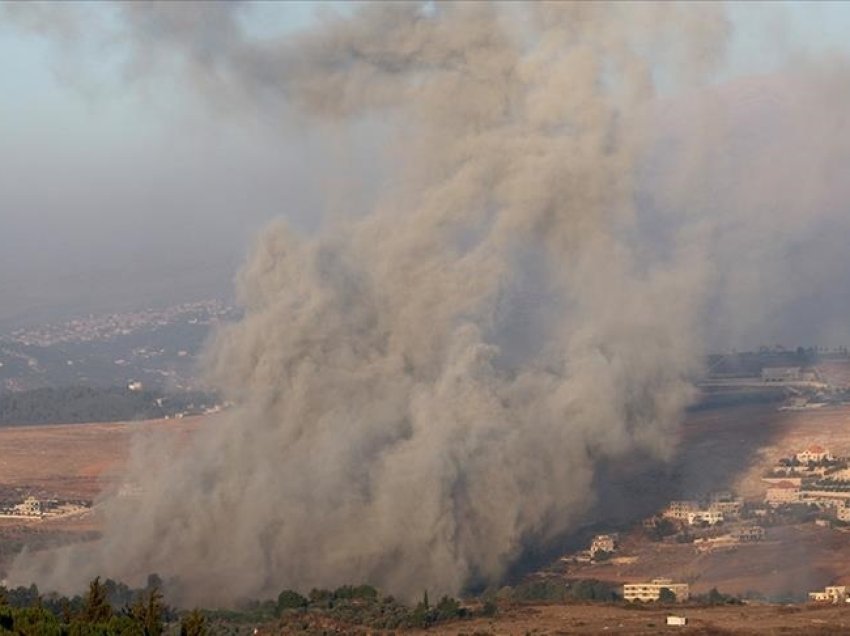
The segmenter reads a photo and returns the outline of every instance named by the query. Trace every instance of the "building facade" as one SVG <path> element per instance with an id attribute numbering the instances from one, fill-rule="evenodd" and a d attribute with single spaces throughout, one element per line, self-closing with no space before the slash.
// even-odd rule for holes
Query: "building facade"
<path id="1" fill-rule="evenodd" d="M 813 445 L 801 452 L 796 453 L 795 457 L 800 463 L 805 464 L 812 462 L 817 463 L 825 461 L 832 461 L 833 457 L 829 450 L 819 445 Z"/>
<path id="2" fill-rule="evenodd" d="M 677 602 L 683 602 L 688 600 L 689 596 L 689 587 L 687 583 L 673 583 L 671 579 L 659 578 L 649 582 L 625 584 L 623 591 L 623 597 L 626 601 L 633 602 L 652 602 L 660 600 L 662 589 L 667 589 L 674 594 Z"/>
<path id="3" fill-rule="evenodd" d="M 44 511 L 42 502 L 33 496 L 29 496 L 21 503 L 15 506 L 15 510 L 19 515 L 41 517 Z"/>
<path id="4" fill-rule="evenodd" d="M 595 557 L 600 552 L 613 553 L 616 547 L 616 536 L 609 534 L 605 534 L 601 535 L 597 535 L 593 540 L 590 547 L 590 551 L 591 557 Z"/>
<path id="5" fill-rule="evenodd" d="M 688 513 L 687 520 L 690 525 L 699 525 L 703 523 L 710 525 L 714 525 L 722 523 L 725 520 L 722 512 L 715 510 L 699 510 L 697 511 Z"/>
<path id="6" fill-rule="evenodd" d="M 810 592 L 808 595 L 810 601 L 819 602 L 844 603 L 847 602 L 847 590 L 846 586 L 828 586 L 822 591 Z"/>
<path id="7" fill-rule="evenodd" d="M 685 521 L 687 521 L 689 513 L 696 512 L 699 510 L 699 506 L 698 502 L 690 500 L 675 500 L 670 502 L 663 514 L 664 517 Z"/>

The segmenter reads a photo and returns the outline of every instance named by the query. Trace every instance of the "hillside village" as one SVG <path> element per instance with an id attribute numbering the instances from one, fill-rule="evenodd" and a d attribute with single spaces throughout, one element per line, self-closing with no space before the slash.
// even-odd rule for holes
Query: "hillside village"
<path id="1" fill-rule="evenodd" d="M 770 542 L 782 528 L 807 524 L 836 533 L 850 533 L 850 457 L 835 456 L 829 449 L 818 444 L 812 444 L 781 458 L 765 472 L 762 478 L 764 489 L 762 498 L 744 498 L 729 490 L 714 491 L 697 498 L 670 501 L 665 507 L 624 532 L 609 532 L 595 535 L 585 549 L 561 557 L 562 576 L 580 578 L 609 575 L 611 566 L 619 566 L 623 570 L 632 569 L 644 557 L 643 549 L 648 544 L 691 546 L 694 555 L 726 551 L 746 550 L 748 546 Z M 626 575 L 622 588 L 623 600 L 635 602 L 685 602 L 691 597 L 690 580 L 656 576 L 639 579 Z M 810 591 L 808 597 L 809 602 L 849 603 L 848 586 L 830 585 L 823 589 Z"/>

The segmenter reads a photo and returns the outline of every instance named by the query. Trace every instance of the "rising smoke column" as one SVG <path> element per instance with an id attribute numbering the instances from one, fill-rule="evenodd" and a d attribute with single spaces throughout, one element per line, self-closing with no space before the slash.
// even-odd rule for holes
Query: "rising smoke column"
<path id="1" fill-rule="evenodd" d="M 547 544 L 579 526 L 593 501 L 595 467 L 639 451 L 668 457 L 699 355 L 697 314 L 703 281 L 700 253 L 677 253 L 650 262 L 638 258 L 632 239 L 634 178 L 645 140 L 640 113 L 653 94 L 653 74 L 669 53 L 668 74 L 704 72 L 724 35 L 725 24 L 713 7 L 584 3 L 502 7 L 474 3 L 453 5 L 368 5 L 349 18 L 333 18 L 295 43 L 253 42 L 240 35 L 230 14 L 210 17 L 220 48 L 198 33 L 185 5 L 126 5 L 126 21 L 143 42 L 155 31 L 161 47 L 178 52 L 188 74 L 210 92 L 284 102 L 303 115 L 345 124 L 369 116 L 386 116 L 394 132 L 392 185 L 369 213 L 336 222 L 314 236 L 300 236 L 280 221 L 262 234 L 237 280 L 244 319 L 219 331 L 206 356 L 210 381 L 238 406 L 224 418 L 205 425 L 189 447 L 178 451 L 148 438 L 136 446 L 126 480 L 141 487 L 139 497 L 104 500 L 105 534 L 97 543 L 19 558 L 11 578 L 63 589 L 75 588 L 96 574 L 132 581 L 150 572 L 180 577 L 188 600 L 212 603 L 276 593 L 284 587 L 326 587 L 367 581 L 404 596 L 458 591 L 469 585 L 496 583 L 529 546 Z"/>

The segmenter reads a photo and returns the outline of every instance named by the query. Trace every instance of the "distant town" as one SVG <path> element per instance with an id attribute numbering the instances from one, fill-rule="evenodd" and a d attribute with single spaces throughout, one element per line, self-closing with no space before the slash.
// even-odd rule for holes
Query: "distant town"
<path id="1" fill-rule="evenodd" d="M 16 392 L 48 387 L 85 386 L 127 386 L 174 390 L 191 390 L 196 388 L 196 356 L 214 325 L 235 319 L 240 314 L 234 307 L 220 300 L 211 299 L 154 309 L 145 309 L 134 312 L 86 316 L 59 323 L 19 328 L 0 335 L 0 390 Z"/>
<path id="2" fill-rule="evenodd" d="M 237 314 L 235 308 L 217 299 L 208 299 L 160 308 L 149 308 L 133 312 L 121 313 L 93 314 L 63 322 L 15 329 L 5 334 L 0 334 L 0 343 L 12 343 L 30 346 L 47 347 L 62 343 L 79 343 L 114 339 L 141 331 L 181 323 L 206 326 L 234 318 Z"/>

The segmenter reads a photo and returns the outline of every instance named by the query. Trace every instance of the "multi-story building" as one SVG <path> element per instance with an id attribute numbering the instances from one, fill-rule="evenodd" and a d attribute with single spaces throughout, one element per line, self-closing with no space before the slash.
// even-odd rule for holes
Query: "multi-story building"
<path id="1" fill-rule="evenodd" d="M 844 603 L 848 601 L 847 590 L 846 586 L 828 586 L 822 591 L 809 592 L 808 596 L 810 601 L 821 602 Z"/>
<path id="2" fill-rule="evenodd" d="M 689 512 L 687 516 L 688 525 L 698 525 L 702 523 L 706 523 L 709 525 L 714 525 L 724 522 L 724 517 L 722 512 L 715 510 L 699 510 L 694 512 Z"/>
<path id="3" fill-rule="evenodd" d="M 709 511 L 715 511 L 721 513 L 725 519 L 738 516 L 742 510 L 743 504 L 743 500 L 739 498 L 729 500 L 711 502 L 709 506 Z"/>
<path id="4" fill-rule="evenodd" d="M 691 500 L 675 500 L 670 502 L 666 510 L 664 511 L 663 516 L 669 518 L 687 521 L 689 512 L 690 513 L 699 511 L 699 506 L 698 502 Z"/>
<path id="5" fill-rule="evenodd" d="M 647 602 L 651 602 L 660 600 L 662 589 L 668 589 L 675 597 L 677 602 L 682 602 L 688 600 L 689 596 L 689 587 L 687 583 L 673 583 L 671 579 L 663 578 L 657 578 L 650 582 L 634 583 L 624 585 L 623 596 L 626 601 L 634 602 L 636 601 Z"/>
<path id="6" fill-rule="evenodd" d="M 42 502 L 33 496 L 28 496 L 22 503 L 18 504 L 14 507 L 15 512 L 20 515 L 41 517 L 44 511 Z"/>

